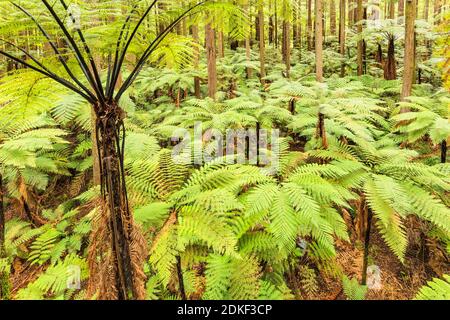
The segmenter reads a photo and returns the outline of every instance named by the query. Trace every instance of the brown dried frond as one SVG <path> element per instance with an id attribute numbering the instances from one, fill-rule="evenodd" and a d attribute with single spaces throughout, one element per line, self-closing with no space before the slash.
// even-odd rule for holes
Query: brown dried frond
<path id="1" fill-rule="evenodd" d="M 116 279 L 118 272 L 112 246 L 111 217 L 109 207 L 104 200 L 100 199 L 97 205 L 97 213 L 94 219 L 88 256 L 88 261 L 90 272 L 90 277 L 88 285 L 87 296 L 102 300 L 117 300 L 119 296 Z M 128 235 L 135 298 L 141 300 L 145 299 L 146 295 L 145 288 L 146 275 L 143 271 L 143 266 L 148 254 L 146 241 L 139 227 L 135 225 L 132 218 L 128 217 L 122 217 L 125 224 L 124 230 L 132 230 Z"/>

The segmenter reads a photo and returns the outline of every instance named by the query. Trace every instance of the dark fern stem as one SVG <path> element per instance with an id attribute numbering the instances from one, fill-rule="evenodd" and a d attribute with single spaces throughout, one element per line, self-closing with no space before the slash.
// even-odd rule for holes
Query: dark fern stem
<path id="1" fill-rule="evenodd" d="M 179 284 L 179 292 L 181 299 L 186 301 L 187 300 L 187 296 L 185 290 L 183 274 L 182 270 L 181 257 L 179 254 L 176 258 L 177 262 L 177 273 Z"/>
<path id="2" fill-rule="evenodd" d="M 445 164 L 447 159 L 447 155 L 448 149 L 447 142 L 445 139 L 441 144 L 441 163 L 444 164 Z"/>
<path id="3" fill-rule="evenodd" d="M 1 172 L 0 175 L 0 258 L 6 258 L 5 241 L 5 222 L 6 224 L 5 217 L 4 205 L 3 186 L 3 182 Z M 5 272 L 0 272 L 0 300 L 9 300 L 9 275 Z"/>
<path id="4" fill-rule="evenodd" d="M 365 235 L 364 251 L 362 279 L 362 285 L 366 285 L 367 283 L 367 273 L 368 265 L 371 235 L 371 230 L 373 215 L 370 209 L 367 209 L 367 227 Z"/>

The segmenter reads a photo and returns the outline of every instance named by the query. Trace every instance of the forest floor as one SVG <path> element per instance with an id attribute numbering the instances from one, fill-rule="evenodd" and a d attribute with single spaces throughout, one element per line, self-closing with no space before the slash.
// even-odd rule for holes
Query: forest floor
<path id="1" fill-rule="evenodd" d="M 371 243 L 369 261 L 369 266 L 378 266 L 381 271 L 381 290 L 368 290 L 367 300 L 409 300 L 413 299 L 420 288 L 433 278 L 431 275 L 438 277 L 450 271 L 450 264 L 444 260 L 442 256 L 430 255 L 426 260 L 423 255 L 424 253 L 418 246 L 410 245 L 403 265 L 386 244 L 377 230 L 374 230 L 371 235 Z M 363 268 L 363 261 L 364 251 L 361 245 L 339 241 L 336 246 L 337 250 L 337 263 L 350 279 L 354 277 L 361 281 L 361 271 Z M 342 289 L 341 284 L 334 278 L 321 274 L 320 290 L 315 296 L 307 296 L 307 299 L 318 300 L 341 300 L 345 299 Z M 410 238 L 414 237 L 414 234 L 410 234 Z M 413 224 L 414 220 L 409 222 Z"/>
<path id="2" fill-rule="evenodd" d="M 409 244 L 404 263 L 400 261 L 389 248 L 376 228 L 372 228 L 369 255 L 369 266 L 378 266 L 381 271 L 381 290 L 369 290 L 366 299 L 371 300 L 412 300 L 421 287 L 433 278 L 450 273 L 450 263 L 433 243 L 421 243 L 419 239 L 424 239 L 421 229 L 423 224 L 411 217 L 406 223 L 408 232 Z M 355 278 L 360 282 L 363 268 L 364 245 L 359 241 L 345 242 L 337 239 L 336 244 L 337 255 L 336 260 L 338 266 L 350 279 Z M 20 290 L 37 279 L 49 265 L 33 265 L 29 262 L 16 258 L 12 266 L 11 283 L 13 296 Z M 346 298 L 343 292 L 341 281 L 320 271 L 317 278 L 318 286 L 317 294 L 308 294 L 301 290 L 301 299 L 310 300 L 345 300 Z M 62 180 L 51 193 L 63 196 L 70 183 L 70 180 Z M 6 218 L 18 217 L 26 221 L 27 217 L 24 213 L 18 212 L 11 207 L 6 213 Z M 304 141 L 299 141 L 291 146 L 291 151 L 304 152 Z M 44 197 L 43 202 L 51 202 L 58 203 L 58 197 Z M 291 283 L 294 287 L 299 283 L 299 279 L 292 279 Z M 347 228 L 352 232 L 352 227 Z"/>

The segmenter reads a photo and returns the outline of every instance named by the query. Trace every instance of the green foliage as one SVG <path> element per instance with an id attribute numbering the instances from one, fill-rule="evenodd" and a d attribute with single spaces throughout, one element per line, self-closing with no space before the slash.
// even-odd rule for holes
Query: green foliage
<path id="1" fill-rule="evenodd" d="M 427 286 L 422 287 L 420 291 L 417 295 L 415 299 L 418 300 L 450 300 L 450 276 L 444 275 L 443 279 L 439 279 L 437 278 L 432 281 L 428 282 Z"/>
<path id="2" fill-rule="evenodd" d="M 263 5 L 273 22 L 275 8 L 259 1 L 210 1 L 197 14 L 190 16 L 162 42 L 140 74 L 130 92 L 121 98 L 120 107 L 126 112 L 124 166 L 130 207 L 148 242 L 148 258 L 145 266 L 147 299 L 177 299 L 181 298 L 178 267 L 181 271 L 187 296 L 191 299 L 293 299 L 294 285 L 289 278 L 295 268 L 301 297 L 313 297 L 319 293 L 325 276 L 342 277 L 335 262 L 344 241 L 349 247 L 364 206 L 373 217 L 374 228 L 400 262 L 407 262 L 407 251 L 412 234 L 408 218 L 416 217 L 427 236 L 434 239 L 444 255 L 449 254 L 450 242 L 449 180 L 450 166 L 438 163 L 438 145 L 449 139 L 448 108 L 449 96 L 441 87 L 436 63 L 444 63 L 440 57 L 429 58 L 429 49 L 435 34 L 425 21 L 416 21 L 418 61 L 422 84 L 414 86 L 413 96 L 399 103 L 401 80 L 389 81 L 382 79 L 383 69 L 372 57 L 379 45 L 384 51 L 388 40 L 395 39 L 398 76 L 403 74 L 402 62 L 404 30 L 402 19 L 367 21 L 362 35 L 347 27 L 346 56 L 339 54 L 337 37 L 327 35 L 323 54 L 326 79 L 322 84 L 315 81 L 315 54 L 296 41 L 292 54 L 289 78 L 278 48 L 267 45 L 265 86 L 261 86 L 259 45 L 253 45 L 253 22 L 256 5 Z M 12 298 L 21 299 L 84 299 L 88 271 L 87 248 L 95 210 L 93 201 L 101 192 L 92 182 L 94 144 L 92 105 L 27 68 L 17 68 L 0 76 L 0 175 L 4 184 L 7 215 L 5 243 L 6 255 L 0 259 L 0 275 L 10 276 L 16 259 L 41 272 Z M 113 55 L 125 12 L 131 11 L 130 1 L 76 1 L 83 13 L 82 29 L 100 67 L 101 82 L 107 79 L 108 57 Z M 220 155 L 214 135 L 225 134 L 231 129 L 250 129 L 258 126 L 262 129 L 279 129 L 280 137 L 277 141 L 269 137 L 268 146 L 259 149 L 260 156 L 272 156 L 278 160 L 275 169 L 269 165 L 235 164 L 244 154 L 205 159 L 192 152 L 197 147 L 210 156 Z M 24 14 L 13 10 L 10 2 L 0 1 L 0 37 L 28 49 L 54 73 L 65 74 L 56 55 L 48 54 L 47 41 Z M 155 12 L 145 19 L 125 58 L 126 66 L 119 71 L 126 80 L 133 62 L 163 26 L 170 24 L 185 6 L 194 2 L 159 1 Z M 195 97 L 194 77 L 201 82 L 200 96 L 206 96 L 208 65 L 203 48 L 203 26 L 210 22 L 217 36 L 225 36 L 225 56 L 217 60 L 218 93 L 216 99 Z M 198 122 L 202 122 L 202 142 L 190 141 L 191 150 L 184 156 L 192 164 L 180 164 L 174 156 L 174 132 L 191 133 Z M 298 22 L 307 23 L 298 1 L 286 1 L 276 8 L 277 15 L 297 28 Z M 436 279 L 420 291 L 418 299 L 448 299 L 448 278 Z M 35 1 L 20 1 L 60 41 L 61 32 Z M 348 300 L 365 300 L 367 287 L 359 285 L 356 279 L 344 277 L 341 284 Z M 363 38 L 365 42 L 367 75 L 356 77 L 356 43 Z M 68 289 L 67 282 L 71 265 L 81 269 L 81 289 Z M 73 68 L 76 79 L 83 77 L 71 48 L 65 47 L 63 59 Z M 135 24 L 148 1 L 143 1 L 130 16 L 131 26 Z M 250 40 L 250 47 L 228 50 L 228 42 Z M 318 136 L 318 114 L 323 115 L 326 140 Z M 20 54 L 12 45 L 2 42 L 2 50 Z M 186 31 L 199 26 L 199 41 Z M 54 8 L 61 17 L 67 14 L 58 1 Z M 42 220 L 42 227 L 25 220 L 31 216 Z M 337 77 L 342 68 L 349 76 Z"/>
<path id="3" fill-rule="evenodd" d="M 346 276 L 345 275 L 342 279 L 343 290 L 345 295 L 347 298 L 347 300 L 365 300 L 366 298 L 367 293 L 368 289 L 367 286 L 363 286 L 359 284 L 357 279 L 355 278 L 351 279 L 351 280 Z"/>

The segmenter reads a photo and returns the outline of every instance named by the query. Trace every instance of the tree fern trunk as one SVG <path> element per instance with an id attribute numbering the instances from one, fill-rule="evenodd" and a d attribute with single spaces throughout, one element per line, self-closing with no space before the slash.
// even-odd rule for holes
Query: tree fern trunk
<path id="1" fill-rule="evenodd" d="M 447 142 L 445 139 L 441 144 L 441 163 L 444 164 L 446 163 L 447 159 L 447 153 L 448 151 Z"/>
<path id="2" fill-rule="evenodd" d="M 366 229 L 364 247 L 363 269 L 362 274 L 362 285 L 366 285 L 367 283 L 367 274 L 369 255 L 370 246 L 371 234 L 372 219 L 373 217 L 372 213 L 367 207 L 365 208 L 366 212 L 367 224 Z"/>
<path id="3" fill-rule="evenodd" d="M 124 124 L 123 126 L 124 112 L 114 103 L 109 105 L 105 105 L 100 108 L 101 112 L 97 119 L 96 129 L 98 134 L 99 156 L 99 160 L 101 168 L 102 192 L 105 202 L 109 211 L 109 230 L 112 235 L 112 241 L 111 245 L 112 251 L 116 264 L 115 284 L 118 292 L 118 298 L 121 300 L 137 299 L 137 294 L 133 279 L 133 271 L 130 247 L 132 228 L 132 219 L 129 211 L 123 164 L 124 138 Z"/>
<path id="4" fill-rule="evenodd" d="M 0 259 L 6 258 L 5 241 L 5 217 L 4 206 L 3 185 L 2 176 L 0 173 Z M 9 299 L 9 275 L 0 271 L 0 300 L 5 300 Z"/>

